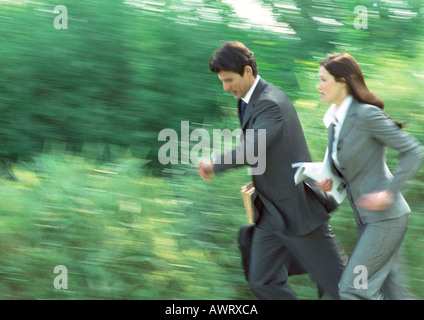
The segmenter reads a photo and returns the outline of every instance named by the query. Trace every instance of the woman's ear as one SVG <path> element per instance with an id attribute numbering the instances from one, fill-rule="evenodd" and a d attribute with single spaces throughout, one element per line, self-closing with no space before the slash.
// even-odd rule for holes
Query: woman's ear
<path id="1" fill-rule="evenodd" d="M 345 89 L 348 93 L 350 90 L 350 89 L 345 78 L 340 78 L 338 81 L 339 84 L 341 89 Z"/>

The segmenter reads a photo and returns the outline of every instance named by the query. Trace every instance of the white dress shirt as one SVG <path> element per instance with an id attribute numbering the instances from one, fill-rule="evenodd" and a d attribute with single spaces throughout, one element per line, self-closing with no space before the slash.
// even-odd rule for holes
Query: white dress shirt
<path id="1" fill-rule="evenodd" d="M 249 90 L 244 97 L 241 98 L 242 100 L 248 104 L 255 89 L 260 79 L 260 77 L 258 74 L 253 84 Z"/>
<path id="2" fill-rule="evenodd" d="M 323 118 L 323 122 L 327 128 L 332 124 L 334 124 L 334 135 L 332 153 L 331 158 L 332 156 L 333 161 L 338 168 L 340 168 L 340 165 L 338 161 L 337 154 L 337 146 L 341 129 L 347 113 L 350 106 L 352 102 L 353 98 L 350 94 L 343 101 L 338 108 L 335 104 L 332 104 L 325 114 Z"/>

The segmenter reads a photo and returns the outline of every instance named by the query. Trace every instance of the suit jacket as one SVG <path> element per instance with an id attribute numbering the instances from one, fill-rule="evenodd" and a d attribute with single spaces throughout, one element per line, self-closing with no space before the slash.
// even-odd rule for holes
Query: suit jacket
<path id="1" fill-rule="evenodd" d="M 423 151 L 417 140 L 406 133 L 390 120 L 383 110 L 375 106 L 361 103 L 353 98 L 341 129 L 337 146 L 337 155 L 340 166 L 340 172 L 347 184 L 348 197 L 355 214 L 356 223 L 363 224 L 399 217 L 410 212 L 410 208 L 400 192 L 404 187 L 407 181 L 415 176 L 419 169 L 423 160 Z M 386 211 L 368 211 L 356 206 L 355 202 L 363 195 L 374 191 L 387 189 L 395 194 L 395 201 Z M 394 176 L 387 167 L 385 159 L 385 146 L 398 150 L 400 157 Z"/>
<path id="2" fill-rule="evenodd" d="M 298 185 L 294 184 L 294 170 L 291 165 L 296 162 L 308 162 L 312 161 L 298 116 L 294 107 L 286 95 L 281 91 L 261 78 L 258 83 L 247 106 L 242 124 L 243 136 L 243 142 L 227 155 L 221 155 L 220 164 L 214 163 L 214 172 L 218 173 L 228 169 L 248 165 L 256 167 L 247 161 L 246 156 L 254 148 L 257 156 L 258 146 L 258 129 L 266 129 L 266 151 L 264 155 L 259 155 L 266 164 L 263 174 L 252 175 L 255 187 L 254 202 L 258 196 L 265 208 L 265 212 L 274 216 L 275 223 L 274 228 L 289 234 L 300 235 L 307 234 L 329 219 L 329 213 L 317 198 L 312 190 L 302 183 Z M 237 161 L 237 156 L 241 151 L 244 156 L 243 161 Z M 224 160 L 226 156 L 231 156 L 232 162 L 226 164 Z M 253 129 L 254 135 L 245 134 L 247 129 Z"/>

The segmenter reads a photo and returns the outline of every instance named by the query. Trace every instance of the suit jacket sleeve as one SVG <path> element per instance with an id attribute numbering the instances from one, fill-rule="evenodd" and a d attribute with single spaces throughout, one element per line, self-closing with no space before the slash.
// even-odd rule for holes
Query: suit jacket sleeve
<path id="1" fill-rule="evenodd" d="M 220 172 L 232 168 L 248 165 L 258 169 L 256 174 L 262 174 L 260 166 L 266 164 L 266 150 L 282 132 L 283 120 L 283 115 L 277 103 L 271 100 L 262 100 L 256 104 L 254 113 L 249 121 L 250 125 L 249 124 L 244 132 L 242 142 L 236 148 L 220 156 L 220 163 L 214 163 L 214 172 Z M 257 163 L 253 162 L 253 156 L 257 157 Z"/>
<path id="2" fill-rule="evenodd" d="M 399 151 L 399 162 L 393 174 L 393 178 L 388 187 L 388 190 L 394 193 L 401 191 L 405 186 L 406 182 L 414 177 L 420 168 L 423 160 L 424 155 L 423 150 L 418 141 L 398 127 L 380 108 L 373 106 L 369 106 L 367 113 L 363 117 L 363 124 L 360 128 L 369 132 L 371 136 L 379 141 L 384 145 Z"/>

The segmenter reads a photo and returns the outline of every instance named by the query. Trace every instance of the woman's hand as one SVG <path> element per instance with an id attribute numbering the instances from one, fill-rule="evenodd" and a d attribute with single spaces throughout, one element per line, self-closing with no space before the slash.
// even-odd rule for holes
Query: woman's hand
<path id="1" fill-rule="evenodd" d="M 315 182 L 316 185 L 320 190 L 328 192 L 332 190 L 333 184 L 332 180 L 330 179 L 326 179 L 321 182 Z"/>
<path id="2" fill-rule="evenodd" d="M 374 211 L 380 211 L 385 210 L 390 207 L 393 202 L 394 198 L 394 194 L 387 190 L 381 190 L 377 191 L 363 195 L 355 204 L 365 210 Z"/>

